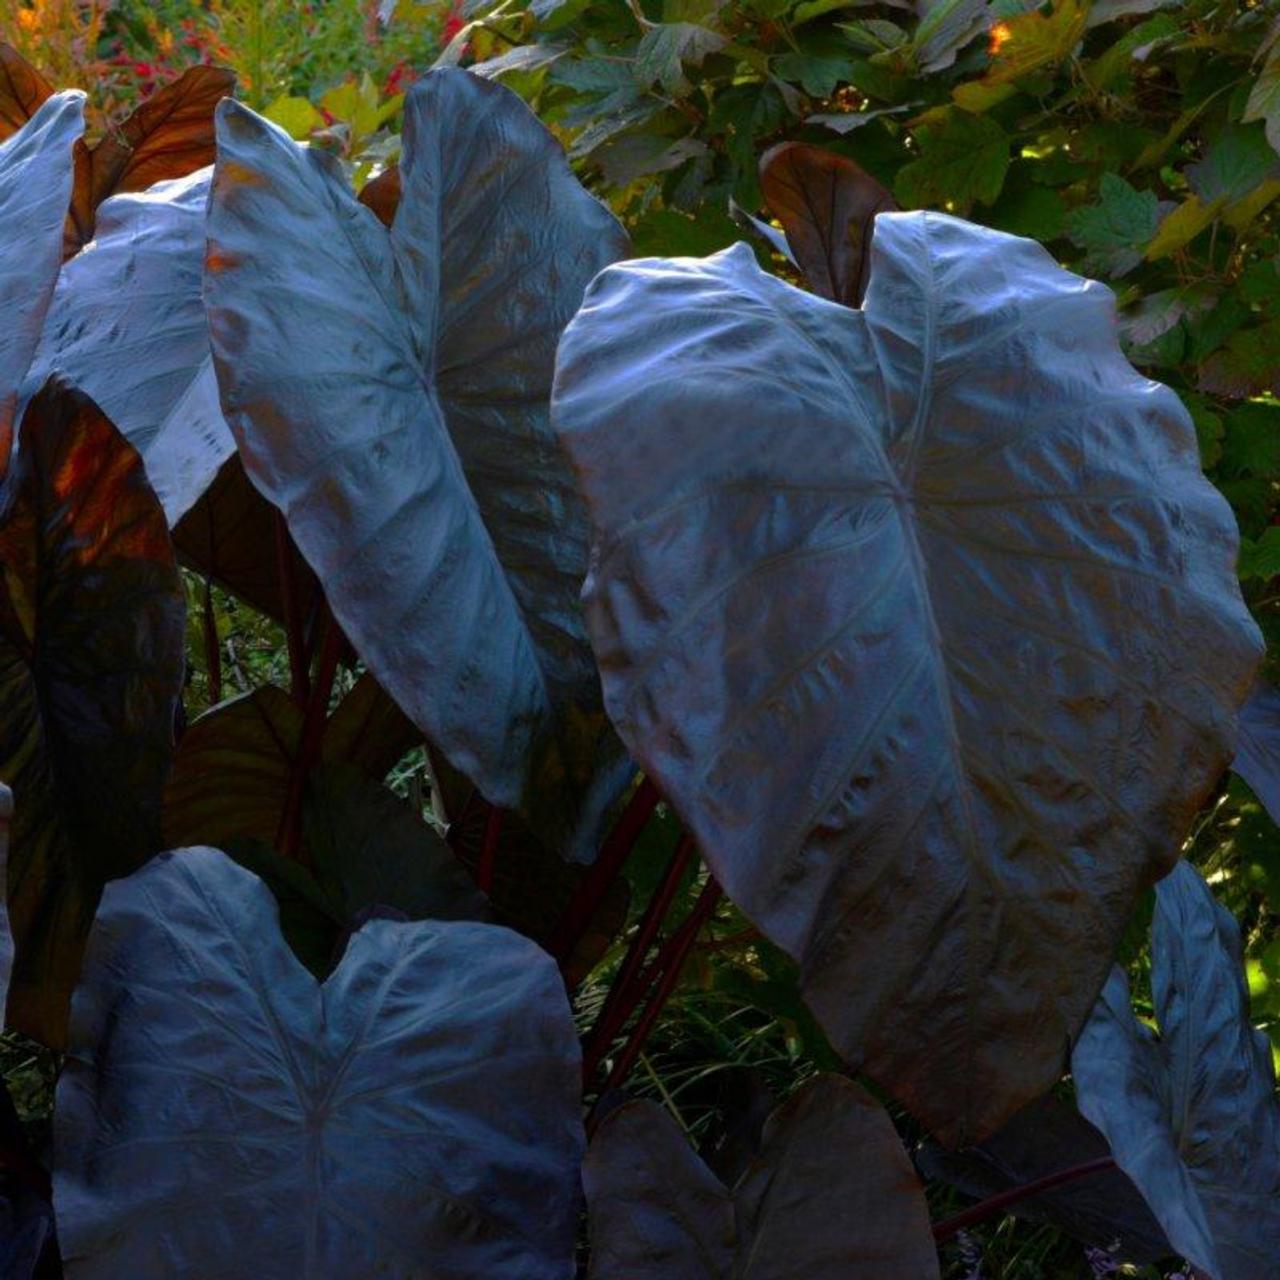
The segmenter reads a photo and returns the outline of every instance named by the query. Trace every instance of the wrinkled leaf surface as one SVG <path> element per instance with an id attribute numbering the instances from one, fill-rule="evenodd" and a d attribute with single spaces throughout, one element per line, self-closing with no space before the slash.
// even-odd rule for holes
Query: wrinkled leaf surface
<path id="1" fill-rule="evenodd" d="M 550 958 L 512 932 L 481 924 L 369 921 L 352 939 L 335 973 L 320 986 L 293 956 L 278 933 L 274 900 L 261 882 L 214 849 L 166 854 L 105 892 L 75 1000 L 69 1055 L 59 1082 L 55 1120 L 55 1206 L 68 1280 L 168 1274 L 244 1275 L 247 1258 L 254 1274 L 313 1280 L 362 1276 L 471 1280 L 480 1275 L 570 1280 L 579 1164 L 582 1144 L 577 1037 L 562 985 Z"/>
<path id="2" fill-rule="evenodd" d="M 1193 815 L 1233 752 L 1235 711 L 1251 684 L 1262 647 L 1233 575 L 1239 536 L 1227 504 L 1201 475 L 1192 423 L 1174 393 L 1137 375 L 1115 345 L 1112 294 L 1060 269 L 1039 245 L 942 215 L 885 213 L 878 218 L 864 310 L 833 305 L 762 273 L 743 244 L 706 260 L 640 261 L 601 273 L 561 344 L 554 400 L 555 420 L 583 483 L 596 534 L 584 601 L 611 717 L 622 738 L 687 823 L 724 888 L 771 939 L 801 961 L 803 991 L 836 1048 L 890 1089 L 949 1146 L 977 1142 L 1054 1083 L 1099 988 L 1133 901 L 1170 863 Z"/>
<path id="3" fill-rule="evenodd" d="M 429 738 L 497 804 L 527 804 L 558 842 L 590 858 L 593 829 L 626 780 L 628 767 L 601 711 L 598 679 L 581 622 L 578 594 L 586 563 L 586 521 L 564 460 L 547 425 L 547 406 L 556 342 L 596 270 L 625 253 L 625 237 L 611 215 L 576 183 L 558 145 L 512 92 L 462 71 L 426 75 L 406 97 L 400 201 L 390 232 L 354 198 L 332 158 L 298 147 L 283 132 L 233 102 L 220 111 L 206 290 L 223 405 L 253 483 L 286 514 L 293 536 L 325 585 L 334 614 L 379 681 Z"/>

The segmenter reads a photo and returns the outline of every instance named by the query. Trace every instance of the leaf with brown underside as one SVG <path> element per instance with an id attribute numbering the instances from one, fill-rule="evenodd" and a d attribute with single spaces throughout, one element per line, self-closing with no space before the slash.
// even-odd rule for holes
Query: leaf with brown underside
<path id="1" fill-rule="evenodd" d="M 235 92 L 235 73 L 220 67 L 196 66 L 146 99 L 124 122 L 92 147 L 82 143 L 76 153 L 76 176 L 64 246 L 64 257 L 71 257 L 93 238 L 96 210 L 111 195 L 142 190 L 162 180 L 183 177 L 213 162 L 215 154 L 214 112 L 219 101 Z"/>
<path id="2" fill-rule="evenodd" d="M 173 537 L 183 563 L 212 579 L 218 585 L 276 621 L 284 622 L 285 613 L 276 547 L 276 510 L 260 495 L 247 478 L 238 452 L 224 462 L 211 484 L 174 528 Z M 289 561 L 299 597 L 303 619 L 310 618 L 322 599 L 318 582 L 310 567 L 290 541 L 288 548 Z"/>
<path id="3" fill-rule="evenodd" d="M 391 164 L 382 174 L 368 182 L 359 193 L 358 200 L 372 210 L 385 227 L 391 228 L 401 197 L 401 179 L 399 165 Z"/>
<path id="4" fill-rule="evenodd" d="M 817 294 L 848 306 L 859 307 L 866 287 L 870 262 L 870 246 L 876 214 L 898 208 L 889 191 L 853 161 L 826 149 L 789 141 L 769 149 L 760 160 L 761 191 L 772 215 L 782 224 L 797 264 Z"/>
<path id="5" fill-rule="evenodd" d="M 651 1102 L 629 1102 L 603 1120 L 582 1167 L 592 1235 L 589 1280 L 849 1280 L 927 1280 L 940 1274 L 923 1191 L 887 1113 L 864 1089 L 842 1077 L 827 1074 L 810 1082 L 773 1114 L 765 1125 L 760 1151 L 730 1192 L 694 1153 L 666 1111 Z"/>
<path id="6" fill-rule="evenodd" d="M 0 773 L 14 790 L 15 808 L 7 881 L 15 955 L 8 1005 L 9 1025 L 59 1047 L 87 933 L 105 880 L 131 872 L 160 848 L 160 802 L 183 679 L 184 606 L 182 589 L 162 508 L 147 482 L 140 458 L 90 399 L 52 379 L 25 410 L 18 449 L 4 481 L 0 541 Z"/>
<path id="7" fill-rule="evenodd" d="M 53 94 L 53 89 L 40 73 L 9 44 L 0 42 L 0 142 L 14 134 L 31 118 L 42 103 Z"/>

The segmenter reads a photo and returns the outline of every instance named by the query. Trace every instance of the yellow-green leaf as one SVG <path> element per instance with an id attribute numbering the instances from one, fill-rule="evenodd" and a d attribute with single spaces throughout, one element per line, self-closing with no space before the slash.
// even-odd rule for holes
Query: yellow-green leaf
<path id="1" fill-rule="evenodd" d="M 1168 256 L 1183 247 L 1210 224 L 1226 202 L 1222 196 L 1205 204 L 1197 195 L 1193 195 L 1163 218 L 1144 255 L 1149 261 Z"/>
<path id="2" fill-rule="evenodd" d="M 313 130 L 323 126 L 324 118 L 306 97 L 281 94 L 262 111 L 265 117 L 282 128 L 295 140 L 305 140 Z"/>

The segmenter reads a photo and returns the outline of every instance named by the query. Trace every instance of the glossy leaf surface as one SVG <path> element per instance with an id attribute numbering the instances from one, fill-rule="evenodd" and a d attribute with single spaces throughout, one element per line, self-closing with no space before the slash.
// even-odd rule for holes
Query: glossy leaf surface
<path id="1" fill-rule="evenodd" d="M 630 772 L 600 708 L 599 683 L 581 621 L 578 594 L 586 563 L 586 523 L 569 472 L 547 424 L 547 404 L 557 338 L 596 270 L 625 252 L 625 238 L 611 215 L 576 183 L 558 145 L 512 92 L 450 69 L 425 76 L 406 97 L 400 203 L 390 232 L 353 195 L 330 158 L 296 146 L 284 133 L 235 103 L 221 108 L 206 289 L 223 404 L 253 483 L 285 513 L 295 539 L 323 582 L 335 615 L 380 682 L 433 742 L 494 801 L 510 808 L 525 801 L 558 842 L 589 858 L 593 830 Z"/>
<path id="2" fill-rule="evenodd" d="M 7 456 L 15 426 L 14 418 L 22 385 L 35 352 L 58 275 L 61 252 L 61 231 L 73 178 L 73 148 L 83 130 L 83 94 L 67 91 L 47 100 L 28 124 L 0 145 L 0 225 L 5 229 L 0 241 L 0 385 L 0 462 Z"/>
<path id="3" fill-rule="evenodd" d="M 952 1153 L 929 1140 L 914 1155 L 925 1176 L 947 1182 L 978 1201 L 1111 1155 L 1106 1139 L 1073 1107 L 1049 1095 L 1020 1110 L 1001 1130 L 979 1146 Z M 1174 1253 L 1138 1189 L 1121 1169 L 1112 1168 L 1066 1182 L 1010 1206 L 1007 1212 L 1032 1221 L 1053 1223 L 1086 1244 L 1109 1251 L 1130 1262 L 1150 1264 Z"/>
<path id="4" fill-rule="evenodd" d="M 890 192 L 854 162 L 829 150 L 801 143 L 784 143 L 770 149 L 760 160 L 761 191 L 772 215 L 782 224 L 796 262 L 815 291 L 824 297 L 849 306 L 860 306 L 870 269 L 870 246 L 876 214 L 898 208 Z"/>
<path id="5" fill-rule="evenodd" d="M 1080 1108 L 1107 1137 L 1117 1161 L 1139 1187 L 1176 1250 L 1215 1280 L 1269 1280 L 1280 1257 L 1280 1106 L 1269 1040 L 1251 1025 L 1238 925 L 1190 864 L 1183 862 L 1157 886 L 1157 906 L 1152 928 L 1152 987 L 1159 1037 L 1133 1015 L 1124 971 L 1116 967 L 1072 1054 Z"/>
<path id="6" fill-rule="evenodd" d="M 808 1084 L 771 1116 L 764 1129 L 760 1151 L 730 1192 L 691 1149 L 665 1110 L 650 1102 L 630 1102 L 603 1120 L 582 1169 L 591 1222 L 591 1280 L 826 1280 L 923 1280 L 940 1275 L 922 1190 L 887 1113 L 863 1090 L 843 1077 L 823 1076 Z"/>
<path id="7" fill-rule="evenodd" d="M 838 1051 L 889 1088 L 950 1146 L 978 1142 L 1057 1080 L 1137 895 L 1167 868 L 1193 815 L 1232 753 L 1235 711 L 1252 682 L 1262 646 L 1233 576 L 1238 535 L 1228 506 L 1201 475 L 1193 427 L 1173 392 L 1137 375 L 1116 347 L 1110 291 L 1060 270 L 1039 245 L 937 214 L 880 215 L 864 310 L 836 306 L 763 274 L 744 245 L 705 260 L 640 261 L 601 273 L 561 344 L 554 400 L 555 420 L 583 483 L 596 534 L 584 600 L 611 716 L 622 738 L 688 825 L 724 888 L 771 939 L 801 961 L 803 991 Z"/>
<path id="8" fill-rule="evenodd" d="M 221 414 L 202 297 L 205 227 L 210 175 L 208 170 L 159 184 L 144 192 L 113 197 L 99 211 L 92 252 L 78 254 L 62 268 L 31 377 L 38 386 L 56 369 L 95 399 L 142 457 L 170 524 L 176 524 L 210 486 L 223 463 L 233 454 L 236 446 Z"/>
<path id="9" fill-rule="evenodd" d="M 139 457 L 90 400 L 52 380 L 28 405 L 0 500 L 0 773 L 12 786 L 16 803 L 8 870 L 8 904 L 16 951 L 7 1011 L 10 1024 L 56 1047 L 63 1040 L 68 999 L 101 887 L 106 879 L 128 873 L 160 848 L 160 798 L 169 763 L 183 674 L 184 600 L 163 513 L 147 482 Z"/>
<path id="10" fill-rule="evenodd" d="M 90 147 L 82 142 L 77 149 L 75 178 L 63 254 L 70 258 L 94 238 L 97 209 L 109 197 L 120 193 L 142 191 L 160 181 L 183 177 L 213 163 L 215 147 L 214 114 L 217 103 L 235 90 L 235 75 L 222 67 L 198 66 L 188 69 L 177 80 L 155 91 L 119 126 Z"/>
<path id="11" fill-rule="evenodd" d="M 564 1280 L 571 1278 L 578 1163 L 582 1145 L 576 1034 L 561 982 L 549 957 L 512 932 L 481 924 L 369 921 L 352 939 L 335 973 L 320 986 L 293 957 L 278 932 L 274 901 L 260 881 L 214 849 L 166 854 L 105 892 L 75 1000 L 69 1056 L 57 1088 L 55 1204 L 68 1280 L 169 1274 L 242 1275 L 248 1258 L 256 1275 L 318 1280 L 344 1275 L 470 1280 L 482 1275 Z"/>

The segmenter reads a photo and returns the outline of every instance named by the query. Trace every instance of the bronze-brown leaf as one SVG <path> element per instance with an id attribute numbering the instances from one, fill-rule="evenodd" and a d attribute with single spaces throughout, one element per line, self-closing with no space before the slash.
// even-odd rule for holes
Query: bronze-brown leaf
<path id="1" fill-rule="evenodd" d="M 146 480 L 140 457 L 90 399 L 52 378 L 31 402 L 22 421 L 21 442 L 3 482 L 0 529 L 0 773 L 12 786 L 16 803 L 6 887 L 16 955 L 8 1003 L 8 1024 L 57 1048 L 64 1039 L 69 996 L 77 977 L 84 943 L 105 880 L 129 873 L 160 849 L 160 799 L 169 760 L 183 674 L 184 606 L 181 586 L 162 508 Z"/>
<path id="2" fill-rule="evenodd" d="M 143 190 L 160 181 L 182 177 L 213 162 L 215 151 L 213 115 L 218 102 L 235 91 L 235 74 L 224 68 L 201 66 L 190 68 L 177 80 L 154 93 L 119 126 L 92 147 L 82 143 L 76 155 L 76 177 L 63 255 L 70 257 L 92 238 L 97 207 L 107 198 L 118 193 Z"/>
<path id="3" fill-rule="evenodd" d="M 0 142 L 11 136 L 31 118 L 42 103 L 53 94 L 53 90 L 44 77 L 9 44 L 0 42 Z"/>
<path id="4" fill-rule="evenodd" d="M 874 219 L 878 213 L 899 208 L 888 190 L 851 160 L 826 149 L 790 141 L 769 149 L 760 160 L 761 189 L 771 214 L 782 224 L 796 261 L 814 290 L 824 297 L 854 308 L 860 305 L 867 284 Z"/>

